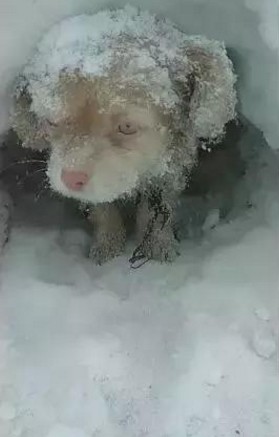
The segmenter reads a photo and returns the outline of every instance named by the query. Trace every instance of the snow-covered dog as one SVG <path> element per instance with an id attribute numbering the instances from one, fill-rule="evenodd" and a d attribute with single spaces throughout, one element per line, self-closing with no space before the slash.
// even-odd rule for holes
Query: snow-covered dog
<path id="1" fill-rule="evenodd" d="M 51 187 L 57 192 L 90 205 L 90 218 L 96 229 L 96 243 L 90 253 L 97 263 L 101 263 L 119 254 L 124 248 L 126 232 L 118 206 L 118 202 L 134 196 L 137 201 L 137 233 L 139 244 L 133 259 L 144 257 L 162 260 L 171 260 L 178 249 L 173 230 L 177 200 L 196 161 L 197 152 L 201 141 L 216 142 L 224 133 L 226 123 L 235 117 L 236 96 L 234 91 L 235 77 L 223 44 L 200 37 L 188 37 L 172 24 L 149 13 L 127 7 L 121 10 L 104 11 L 92 16 L 79 16 L 65 20 L 50 30 L 39 44 L 36 52 L 18 79 L 15 94 L 14 128 L 23 141 L 23 146 L 35 148 L 49 147 L 48 175 Z"/>

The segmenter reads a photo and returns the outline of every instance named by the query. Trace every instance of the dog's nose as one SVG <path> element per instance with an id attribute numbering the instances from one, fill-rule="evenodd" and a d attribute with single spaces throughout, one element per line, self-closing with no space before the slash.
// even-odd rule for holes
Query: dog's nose
<path id="1" fill-rule="evenodd" d="M 89 178 L 87 173 L 80 171 L 67 170 L 63 169 L 61 173 L 61 179 L 69 190 L 77 191 L 82 190 L 82 189 L 87 183 Z"/>

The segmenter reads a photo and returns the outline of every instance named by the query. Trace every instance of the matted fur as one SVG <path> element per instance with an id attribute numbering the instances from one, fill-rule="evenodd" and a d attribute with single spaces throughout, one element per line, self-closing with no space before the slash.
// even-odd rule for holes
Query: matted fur
<path id="1" fill-rule="evenodd" d="M 99 264 L 120 253 L 124 246 L 125 230 L 115 203 L 122 199 L 140 196 L 138 226 L 140 239 L 141 256 L 163 260 L 173 259 L 177 246 L 172 229 L 177 200 L 195 163 L 200 140 L 217 141 L 224 133 L 226 123 L 235 117 L 236 96 L 234 91 L 235 77 L 223 44 L 200 37 L 188 37 L 167 21 L 159 19 L 151 14 L 130 8 L 126 8 L 116 11 L 105 11 L 90 17 L 76 17 L 61 23 L 48 33 L 39 45 L 37 51 L 24 70 L 16 85 L 13 125 L 25 146 L 36 148 L 48 147 L 50 151 L 48 174 L 51 187 L 62 194 L 92 205 L 91 219 L 96 227 L 97 244 L 90 253 Z M 64 169 L 85 172 L 89 178 L 82 190 L 77 191 L 67 188 L 60 177 Z M 73 37 L 75 31 L 83 29 L 86 36 Z M 123 134 L 122 125 L 132 128 L 130 134 Z M 63 58 L 70 49 L 69 61 L 56 61 Z M 104 28 L 98 23 L 104 19 Z M 100 36 L 94 27 L 99 26 Z"/>

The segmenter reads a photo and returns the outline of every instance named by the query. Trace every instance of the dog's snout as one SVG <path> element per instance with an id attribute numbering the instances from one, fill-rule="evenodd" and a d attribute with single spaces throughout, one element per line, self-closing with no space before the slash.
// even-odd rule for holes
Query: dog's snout
<path id="1" fill-rule="evenodd" d="M 61 179 L 67 188 L 74 191 L 78 191 L 83 189 L 83 188 L 87 183 L 89 178 L 87 173 L 86 173 L 82 171 L 75 171 L 71 170 L 63 169 L 61 173 Z"/>

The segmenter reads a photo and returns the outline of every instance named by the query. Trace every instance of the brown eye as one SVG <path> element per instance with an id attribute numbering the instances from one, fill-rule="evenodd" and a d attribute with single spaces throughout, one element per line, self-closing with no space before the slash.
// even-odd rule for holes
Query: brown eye
<path id="1" fill-rule="evenodd" d="M 137 133 L 137 126 L 131 122 L 129 121 L 125 121 L 127 122 L 120 123 L 118 126 L 118 131 L 123 134 L 126 135 L 132 135 L 136 133 Z"/>

